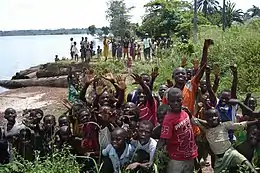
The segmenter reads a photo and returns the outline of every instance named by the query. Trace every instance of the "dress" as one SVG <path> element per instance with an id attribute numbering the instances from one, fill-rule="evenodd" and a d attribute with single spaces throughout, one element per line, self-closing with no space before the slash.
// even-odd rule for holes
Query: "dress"
<path id="1" fill-rule="evenodd" d="M 104 51 L 104 57 L 108 57 L 108 51 L 109 47 L 108 40 L 106 39 L 104 39 L 103 43 L 104 49 L 103 47 Z"/>

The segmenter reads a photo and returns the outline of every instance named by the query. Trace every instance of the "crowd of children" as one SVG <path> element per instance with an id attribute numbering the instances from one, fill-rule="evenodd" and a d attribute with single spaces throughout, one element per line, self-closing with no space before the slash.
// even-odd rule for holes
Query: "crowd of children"
<path id="1" fill-rule="evenodd" d="M 249 93 L 244 102 L 238 101 L 236 95 L 238 76 L 237 65 L 230 65 L 233 76 L 233 80 L 231 90 L 222 90 L 218 99 L 216 93 L 218 89 L 219 77 L 219 69 L 215 67 L 214 72 L 215 78 L 213 87 L 210 79 L 211 69 L 208 65 L 207 56 L 209 47 L 213 44 L 213 40 L 205 40 L 201 62 L 194 60 L 192 68 L 186 68 L 187 61 L 184 57 L 182 61 L 181 66 L 173 70 L 172 77 L 173 82 L 169 80 L 158 88 L 158 92 L 154 92 L 153 85 L 159 73 L 159 68 L 154 68 L 151 74 L 135 74 L 131 75 L 138 87 L 125 97 L 126 85 L 126 77 L 122 75 L 115 76 L 106 70 L 100 77 L 91 69 L 85 70 L 83 74 L 70 73 L 68 77 L 69 86 L 69 99 L 63 103 L 68 109 L 65 114 L 57 118 L 52 115 L 44 115 L 43 111 L 39 109 L 24 110 L 22 123 L 16 120 L 17 114 L 15 110 L 10 108 L 5 111 L 4 117 L 7 121 L 6 125 L 1 129 L 0 156 L 1 165 L 7 163 L 11 160 L 12 148 L 16 148 L 19 154 L 28 160 L 34 160 L 33 150 L 39 150 L 41 156 L 51 153 L 54 147 L 60 149 L 66 145 L 71 146 L 73 154 L 81 156 L 89 156 L 98 161 L 103 162 L 101 172 L 110 173 L 119 173 L 122 169 L 127 169 L 133 172 L 152 172 L 156 155 L 161 151 L 166 150 L 169 160 L 165 173 L 191 173 L 195 170 L 202 172 L 200 162 L 202 158 L 206 159 L 209 153 L 211 157 L 211 164 L 215 173 L 219 173 L 226 169 L 235 172 L 240 168 L 237 167 L 243 165 L 250 171 L 255 173 L 260 164 L 258 148 L 260 131 L 258 118 L 260 111 L 255 111 L 256 105 L 256 99 Z M 93 167 L 93 163 L 88 161 L 88 165 L 83 168 L 83 172 L 89 170 Z M 242 114 L 238 114 L 238 107 L 242 108 Z M 202 78 L 205 72 L 205 80 Z"/>

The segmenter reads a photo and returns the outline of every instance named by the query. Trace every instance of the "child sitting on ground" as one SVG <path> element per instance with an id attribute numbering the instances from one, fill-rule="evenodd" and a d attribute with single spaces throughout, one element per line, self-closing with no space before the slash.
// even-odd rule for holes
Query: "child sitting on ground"
<path id="1" fill-rule="evenodd" d="M 219 173 L 226 169 L 231 169 L 237 166 L 238 165 L 243 165 L 247 166 L 255 173 L 257 172 L 252 166 L 251 164 L 245 157 L 232 147 L 232 145 L 229 139 L 229 135 L 228 134 L 229 130 L 235 130 L 243 128 L 245 128 L 250 125 L 257 124 L 258 120 L 254 121 L 250 121 L 239 123 L 234 123 L 230 121 L 220 123 L 220 116 L 218 110 L 214 108 L 210 108 L 212 109 L 205 110 L 204 113 L 204 117 L 206 121 L 200 119 L 194 118 L 191 119 L 193 124 L 197 125 L 205 132 L 207 140 L 208 140 L 210 147 L 215 155 L 216 159 L 215 162 L 214 171 L 215 173 Z"/>
<path id="2" fill-rule="evenodd" d="M 111 144 L 109 144 L 106 148 L 102 150 L 102 154 L 105 158 L 104 157 L 104 162 L 101 173 L 102 172 L 107 173 L 119 173 L 121 168 L 125 166 L 130 161 L 132 157 L 134 152 L 134 147 L 133 149 L 132 145 L 126 143 L 127 135 L 128 137 L 127 131 L 121 128 L 115 128 L 111 135 L 112 141 L 111 139 Z"/>
<path id="3" fill-rule="evenodd" d="M 143 150 L 149 154 L 149 158 L 148 162 L 142 163 L 136 162 L 131 164 L 126 168 L 133 170 L 139 167 L 142 168 L 147 169 L 152 165 L 155 151 L 156 149 L 157 142 L 152 138 L 151 137 L 154 125 L 149 121 L 145 120 L 143 120 L 139 122 L 138 129 L 138 138 L 140 139 L 132 141 L 131 143 L 135 148 L 136 153 L 139 150 Z M 136 157 L 142 157 L 140 156 L 136 155 L 138 156 Z M 136 159 L 139 160 L 140 162 L 140 159 Z"/>
<path id="4" fill-rule="evenodd" d="M 157 150 L 162 150 L 166 144 L 167 145 L 166 149 L 169 155 L 170 159 L 168 166 L 167 173 L 179 173 L 183 172 L 188 173 L 193 173 L 194 169 L 194 160 L 198 155 L 193 131 L 192 126 L 189 119 L 189 115 L 184 111 L 182 109 L 182 101 L 183 97 L 181 89 L 176 88 L 170 88 L 167 97 L 169 108 L 168 112 L 164 118 L 162 128 L 160 139 L 157 146 Z"/>

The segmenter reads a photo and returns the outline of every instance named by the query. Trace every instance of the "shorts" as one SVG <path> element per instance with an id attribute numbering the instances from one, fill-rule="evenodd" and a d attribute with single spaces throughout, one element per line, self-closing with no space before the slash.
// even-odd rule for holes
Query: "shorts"
<path id="1" fill-rule="evenodd" d="M 167 173 L 193 173 L 194 171 L 194 159 L 190 160 L 181 161 L 177 160 L 170 160 L 168 164 Z"/>
<path id="2" fill-rule="evenodd" d="M 128 48 L 124 48 L 123 51 L 123 53 L 128 53 Z"/>

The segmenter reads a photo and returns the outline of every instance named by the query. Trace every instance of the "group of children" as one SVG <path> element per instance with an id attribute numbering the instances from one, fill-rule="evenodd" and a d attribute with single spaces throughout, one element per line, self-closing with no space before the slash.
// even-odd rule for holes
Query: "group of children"
<path id="1" fill-rule="evenodd" d="M 118 173 L 125 169 L 135 172 L 152 172 L 153 168 L 158 153 L 165 150 L 169 159 L 165 172 L 170 173 L 191 173 L 195 170 L 202 172 L 200 160 L 211 154 L 211 165 L 216 173 L 226 170 L 233 172 L 238 171 L 238 166 L 243 165 L 252 172 L 257 172 L 256 168 L 260 166 L 258 150 L 259 138 L 259 123 L 258 118 L 260 111 L 255 111 L 256 105 L 256 99 L 249 94 L 243 103 L 237 100 L 236 94 L 238 77 L 236 64 L 230 66 L 233 76 L 233 80 L 231 90 L 222 90 L 218 99 L 216 95 L 219 81 L 219 69 L 214 70 L 215 79 L 212 87 L 210 77 L 211 69 L 208 65 L 207 58 L 208 50 L 213 41 L 205 40 L 201 62 L 194 60 L 192 68 L 186 68 L 187 60 L 183 58 L 181 66 L 173 70 L 172 77 L 173 82 L 169 80 L 160 86 L 158 92 L 154 92 L 153 85 L 159 73 L 159 68 L 153 69 L 151 74 L 138 74 L 132 73 L 132 77 L 138 86 L 135 90 L 127 94 L 125 101 L 126 77 L 121 75 L 115 76 L 107 71 L 98 77 L 92 69 L 87 70 L 81 75 L 72 72 L 68 77 L 70 89 L 68 101 L 63 101 L 68 111 L 57 119 L 52 115 L 44 115 L 40 109 L 24 110 L 24 120 L 21 124 L 16 121 L 17 112 L 13 109 L 6 109 L 4 118 L 8 121 L 1 131 L 0 160 L 2 164 L 9 162 L 12 147 L 16 148 L 23 157 L 28 160 L 34 160 L 33 150 L 39 150 L 42 155 L 50 154 L 56 146 L 59 150 L 66 145 L 71 146 L 73 154 L 81 156 L 90 156 L 103 165 L 100 172 L 111 173 Z M 90 160 L 83 169 L 83 171 L 91 170 L 94 166 Z M 237 114 L 238 107 L 242 107 L 242 114 Z M 202 78 L 205 72 L 205 79 Z"/>

